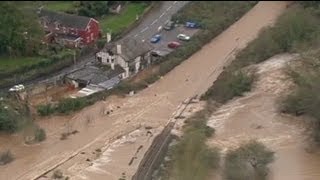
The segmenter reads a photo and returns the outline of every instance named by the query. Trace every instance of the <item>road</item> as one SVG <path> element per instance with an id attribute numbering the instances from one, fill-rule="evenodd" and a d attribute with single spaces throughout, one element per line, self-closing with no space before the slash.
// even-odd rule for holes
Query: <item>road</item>
<path id="1" fill-rule="evenodd" d="M 222 71 L 234 49 L 242 49 L 251 41 L 255 39 L 260 31 L 274 22 L 285 10 L 288 2 L 278 1 L 271 1 L 267 2 L 261 1 L 243 17 L 196 53 L 149 87 L 130 97 L 108 97 L 106 101 L 101 101 L 74 114 L 66 117 L 56 116 L 39 121 L 39 125 L 47 131 L 47 140 L 37 145 L 23 145 L 23 136 L 0 136 L 0 149 L 10 149 L 16 159 L 6 166 L 0 166 L 0 179 L 32 179 L 56 166 L 73 179 L 118 180 L 124 172 L 128 179 L 134 174 L 144 154 L 150 145 L 154 137 L 146 136 L 147 131 L 144 127 L 152 127 L 153 134 L 165 126 L 177 107 L 186 99 L 203 92 L 210 87 Z M 80 131 L 65 140 L 60 140 L 61 134 L 70 129 Z M 93 161 L 97 149 L 101 149 L 102 153 L 97 160 Z M 129 163 L 133 156 L 137 157 L 133 163 Z M 109 115 L 103 112 L 114 110 Z M 138 154 L 136 151 L 142 146 Z M 131 131 L 136 133 L 128 135 Z"/>
<path id="2" fill-rule="evenodd" d="M 150 13 L 143 21 L 140 25 L 125 36 L 125 38 L 132 37 L 136 38 L 138 40 L 142 40 L 149 41 L 152 36 L 158 32 L 158 30 L 159 26 L 163 26 L 164 25 L 166 21 L 170 20 L 173 14 L 174 14 L 185 5 L 189 2 L 187 1 L 163 1 L 162 5 L 156 11 L 150 12 Z"/>
<path id="3" fill-rule="evenodd" d="M 156 8 L 149 13 L 138 26 L 128 33 L 124 38 L 133 37 L 137 38 L 139 40 L 150 39 L 153 34 L 157 33 L 158 27 L 162 25 L 169 19 L 181 8 L 189 1 L 162 1 L 159 8 Z M 54 82 L 58 79 L 63 76 L 67 73 L 71 71 L 82 67 L 95 61 L 95 54 L 90 54 L 77 60 L 77 63 L 73 65 L 51 74 L 48 76 L 43 76 L 39 78 L 24 82 L 22 83 L 26 86 L 29 87 L 39 83 L 50 82 Z M 10 87 L 2 88 L 1 87 L 0 91 L 7 91 Z"/>

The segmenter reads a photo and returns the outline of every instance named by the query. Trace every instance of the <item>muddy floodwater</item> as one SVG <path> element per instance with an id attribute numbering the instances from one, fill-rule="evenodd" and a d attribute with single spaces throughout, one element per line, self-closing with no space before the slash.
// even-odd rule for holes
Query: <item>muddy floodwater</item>
<path id="1" fill-rule="evenodd" d="M 261 29 L 272 24 L 285 10 L 288 3 L 283 1 L 265 2 L 260 2 L 242 18 L 184 62 L 148 88 L 131 97 L 120 98 L 116 97 L 110 97 L 70 116 L 57 116 L 39 120 L 39 125 L 47 131 L 47 140 L 37 145 L 25 145 L 21 134 L 0 137 L 0 149 L 10 149 L 15 156 L 15 161 L 5 166 L 0 166 L 0 179 L 11 180 L 28 180 L 36 178 L 48 171 L 55 169 L 59 169 L 72 179 L 117 180 L 124 174 L 128 180 L 134 173 L 145 152 L 155 136 L 147 136 L 147 132 L 144 127 L 148 126 L 152 127 L 152 133 L 156 135 L 167 122 L 179 104 L 186 99 L 202 93 L 211 85 L 237 50 L 242 48 L 256 37 Z M 225 126 L 225 131 L 217 143 L 231 143 L 223 140 L 232 137 L 236 141 L 244 136 L 233 136 L 236 132 L 246 132 L 245 125 L 251 123 L 249 118 L 246 122 L 233 122 Z M 299 131 L 295 131 L 292 121 L 287 125 L 281 125 L 276 132 L 281 132 L 272 139 L 282 139 L 290 135 L 289 131 L 294 131 L 300 138 Z M 266 105 L 272 109 L 264 108 L 264 115 L 276 110 L 270 105 L 272 96 L 262 97 L 264 104 L 246 105 L 255 113 L 254 109 Z M 72 135 L 65 140 L 60 140 L 61 134 L 69 130 L 76 130 L 80 132 Z M 282 166 L 281 162 L 290 161 L 279 156 L 274 166 Z M 291 163 L 291 166 L 303 166 L 311 172 L 312 169 L 303 164 Z M 282 173 L 275 170 L 274 178 L 283 180 L 278 173 Z M 277 119 L 269 117 L 272 122 L 270 126 L 279 123 Z M 271 140 L 267 141 L 277 147 L 283 147 Z M 53 175 L 49 173 L 40 179 L 48 179 Z M 250 131 L 252 136 L 256 135 L 254 130 Z M 267 125 L 261 124 L 265 127 L 256 132 L 266 129 Z M 238 101 L 240 107 L 245 103 Z M 259 119 L 259 114 L 254 120 Z M 304 158 L 308 156 L 296 156 Z M 283 150 L 284 155 L 288 154 Z M 134 161 L 130 163 L 134 156 Z M 241 101 L 249 101 L 245 99 Z M 285 140 L 290 141 L 290 138 Z"/>
<path id="2" fill-rule="evenodd" d="M 320 180 L 320 154 L 315 150 L 310 154 L 310 144 L 307 126 L 303 123 L 306 119 L 294 117 L 288 115 L 280 114 L 278 109 L 278 101 L 279 97 L 285 95 L 293 86 L 283 71 L 283 67 L 288 63 L 295 60 L 295 56 L 285 54 L 276 56 L 265 62 L 256 66 L 259 77 L 252 91 L 248 93 L 243 97 L 237 98 L 224 105 L 215 112 L 207 124 L 216 129 L 216 136 L 209 141 L 209 145 L 220 147 L 224 152 L 228 149 L 236 148 L 241 143 L 254 139 L 258 140 L 266 145 L 275 152 L 275 161 L 271 165 L 271 172 L 269 178 L 271 180 Z"/>

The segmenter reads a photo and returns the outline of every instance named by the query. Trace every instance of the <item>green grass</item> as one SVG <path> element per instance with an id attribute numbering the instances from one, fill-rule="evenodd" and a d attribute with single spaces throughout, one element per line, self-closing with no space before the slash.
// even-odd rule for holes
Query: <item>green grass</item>
<path id="1" fill-rule="evenodd" d="M 64 12 L 73 8 L 74 8 L 73 5 L 73 1 L 50 1 L 52 2 L 48 1 L 50 2 L 43 2 L 45 3 L 44 7 L 50 10 Z"/>
<path id="2" fill-rule="evenodd" d="M 73 3 L 75 2 L 73 1 L 23 1 L 16 4 L 20 6 L 20 7 L 37 8 L 43 6 L 44 6 L 44 8 L 54 11 L 64 12 L 70 10 L 72 10 L 74 7 Z"/>
<path id="3" fill-rule="evenodd" d="M 41 58 L 39 57 L 21 57 L 17 58 L 1 57 L 0 60 L 0 72 L 10 72 L 14 71 L 18 69 L 27 67 L 31 65 L 38 64 L 41 60 Z"/>
<path id="4" fill-rule="evenodd" d="M 143 3 L 129 3 L 129 4 L 125 6 L 122 12 L 118 15 L 114 15 L 106 16 L 99 20 L 101 28 L 105 33 L 110 31 L 114 34 L 116 34 L 120 33 L 133 23 L 136 21 L 136 15 L 141 15 L 146 7 L 147 7 L 147 5 Z"/>
<path id="5" fill-rule="evenodd" d="M 64 67 L 71 65 L 73 62 L 73 53 L 69 50 L 61 50 L 58 54 L 38 56 L 36 57 L 19 57 L 15 58 L 3 57 L 0 58 L 0 87 L 9 86 L 15 83 L 22 81 L 30 80 L 30 79 L 49 74 L 58 70 Z"/>

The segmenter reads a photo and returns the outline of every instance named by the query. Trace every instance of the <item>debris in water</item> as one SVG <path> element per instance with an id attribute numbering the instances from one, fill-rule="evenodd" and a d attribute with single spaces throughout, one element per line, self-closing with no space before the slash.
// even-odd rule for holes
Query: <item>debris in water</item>
<path id="1" fill-rule="evenodd" d="M 132 157 L 132 158 L 129 163 L 128 165 L 130 166 L 133 162 L 135 158 L 136 157 Z"/>
<path id="2" fill-rule="evenodd" d="M 94 151 L 98 152 L 102 152 L 101 149 L 97 149 Z"/>
<path id="3" fill-rule="evenodd" d="M 129 96 L 132 96 L 136 93 L 134 91 L 130 91 Z"/>
<path id="4" fill-rule="evenodd" d="M 71 134 L 75 134 L 80 132 L 78 130 L 74 130 Z"/>
<path id="5" fill-rule="evenodd" d="M 150 133 L 151 138 L 153 136 L 152 132 L 148 130 L 146 135 L 147 137 Z"/>

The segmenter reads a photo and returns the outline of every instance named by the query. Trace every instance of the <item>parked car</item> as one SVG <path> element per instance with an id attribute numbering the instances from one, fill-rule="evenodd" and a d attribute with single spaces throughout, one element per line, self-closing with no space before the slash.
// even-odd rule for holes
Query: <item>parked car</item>
<path id="1" fill-rule="evenodd" d="M 176 24 L 172 21 L 169 21 L 165 24 L 164 29 L 168 31 L 173 29 L 175 25 Z"/>
<path id="2" fill-rule="evenodd" d="M 10 92 L 21 91 L 25 89 L 24 85 L 20 84 L 16 85 L 9 89 Z"/>
<path id="3" fill-rule="evenodd" d="M 153 50 L 152 52 L 151 50 L 151 55 L 157 57 L 161 56 L 159 54 L 161 53 L 159 51 Z"/>
<path id="4" fill-rule="evenodd" d="M 186 22 L 185 26 L 188 28 L 198 28 L 201 26 L 199 24 L 195 22 L 189 21 L 190 22 Z"/>
<path id="5" fill-rule="evenodd" d="M 158 35 L 154 35 L 151 39 L 150 42 L 152 43 L 156 43 L 160 41 L 161 39 L 161 35 L 160 34 L 156 34 Z"/>
<path id="6" fill-rule="evenodd" d="M 184 34 L 179 34 L 177 37 L 179 40 L 188 41 L 190 40 L 190 36 L 188 36 Z"/>
<path id="7" fill-rule="evenodd" d="M 180 45 L 180 43 L 174 41 L 169 43 L 168 42 L 168 47 L 174 49 L 179 47 Z"/>

